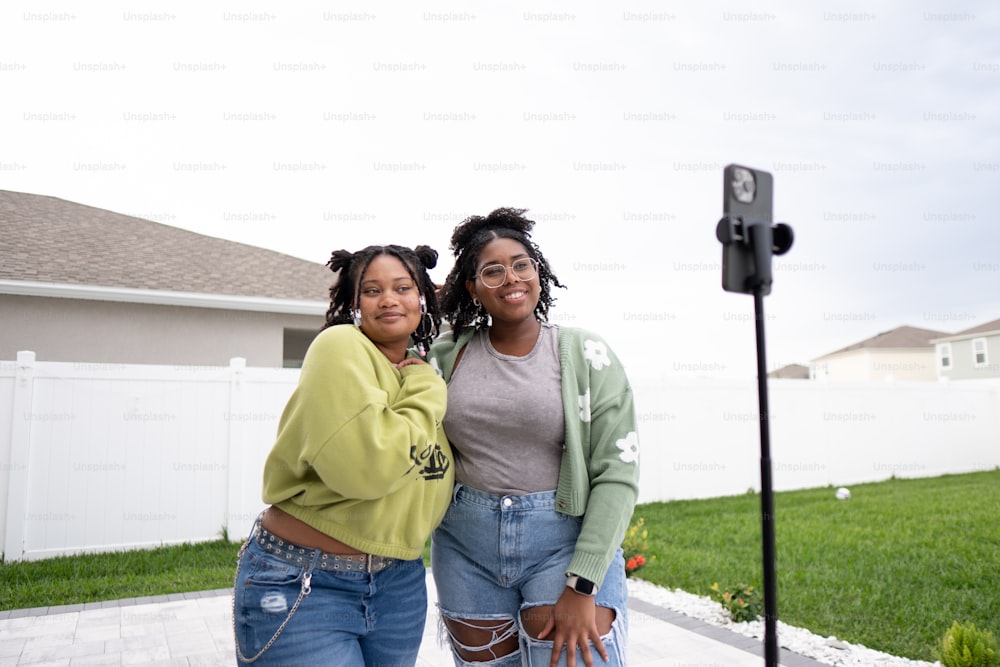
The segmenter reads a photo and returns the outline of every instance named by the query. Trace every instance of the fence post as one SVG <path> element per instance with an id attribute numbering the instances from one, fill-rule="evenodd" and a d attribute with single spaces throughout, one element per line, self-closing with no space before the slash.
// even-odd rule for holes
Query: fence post
<path id="1" fill-rule="evenodd" d="M 11 420 L 11 442 L 7 488 L 6 513 L 3 537 L 3 547 L 4 559 L 9 562 L 22 560 L 24 553 L 27 491 L 28 483 L 31 426 L 33 422 L 32 412 L 33 406 L 33 386 L 35 371 L 35 353 L 31 351 L 18 351 L 17 356 Z"/>
<path id="2" fill-rule="evenodd" d="M 246 420 L 242 418 L 245 408 L 245 395 L 243 383 L 246 366 L 246 359 L 241 357 L 230 358 L 229 414 L 227 444 L 227 497 L 225 519 L 225 530 L 230 540 L 234 539 L 229 529 L 233 524 L 242 525 L 241 521 L 233 522 L 234 513 L 242 507 L 243 487 L 243 458 L 242 454 L 246 441 L 245 433 Z"/>

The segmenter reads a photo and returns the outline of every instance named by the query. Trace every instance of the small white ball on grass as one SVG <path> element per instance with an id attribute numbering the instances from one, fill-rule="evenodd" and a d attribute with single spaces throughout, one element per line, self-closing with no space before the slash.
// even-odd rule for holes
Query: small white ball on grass
<path id="1" fill-rule="evenodd" d="M 850 490 L 844 487 L 839 487 L 836 491 L 835 495 L 838 500 L 846 500 L 851 498 L 851 494 Z"/>

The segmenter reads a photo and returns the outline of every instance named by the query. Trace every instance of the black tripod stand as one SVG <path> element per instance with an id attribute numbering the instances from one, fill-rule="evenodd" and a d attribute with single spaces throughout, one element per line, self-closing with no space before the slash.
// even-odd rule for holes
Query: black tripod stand
<path id="1" fill-rule="evenodd" d="M 764 327 L 764 296 L 770 293 L 772 278 L 771 265 L 772 255 L 783 255 L 791 246 L 793 239 L 792 229 L 786 224 L 772 224 L 772 178 L 770 173 L 730 164 L 724 171 L 724 216 L 717 225 L 716 234 L 723 247 L 723 288 L 727 291 L 752 294 L 754 299 L 757 353 L 757 370 L 761 451 L 760 463 L 761 485 L 762 544 L 765 620 L 764 654 L 766 667 L 776 667 L 778 663 L 775 546 L 772 471 L 770 455 L 769 419 Z"/>

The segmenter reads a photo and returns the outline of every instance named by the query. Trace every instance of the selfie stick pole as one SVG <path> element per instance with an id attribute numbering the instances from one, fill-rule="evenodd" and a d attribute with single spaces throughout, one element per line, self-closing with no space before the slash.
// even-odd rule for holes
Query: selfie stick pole
<path id="1" fill-rule="evenodd" d="M 774 249 L 774 234 L 770 224 L 756 224 L 745 229 L 757 266 L 756 284 L 753 290 L 755 314 L 758 398 L 759 403 L 761 502 L 762 553 L 764 597 L 764 654 L 766 667 L 778 667 L 778 650 L 776 624 L 777 618 L 777 602 L 775 538 L 773 496 L 772 469 L 770 453 L 769 418 L 766 354 L 764 326 L 764 296 L 769 293 L 772 280 L 770 259 Z"/>
<path id="2" fill-rule="evenodd" d="M 717 229 L 717 237 L 725 244 L 737 244 L 752 257 L 754 270 L 739 291 L 752 292 L 754 297 L 761 457 L 760 462 L 761 488 L 763 590 L 764 602 L 764 654 L 766 667 L 778 667 L 777 616 L 774 511 L 772 471 L 770 448 L 766 352 L 764 326 L 764 298 L 770 291 L 772 279 L 771 268 L 771 254 L 783 254 L 791 247 L 793 235 L 791 228 L 784 224 L 748 224 L 743 221 L 724 218 Z"/>
<path id="3" fill-rule="evenodd" d="M 765 666 L 776 667 L 778 663 L 778 652 L 776 623 L 777 619 L 774 516 L 773 499 L 772 469 L 770 455 L 769 420 L 765 351 L 763 293 L 761 289 L 754 291 L 757 355 L 757 370 L 761 452 L 760 465 L 761 485 L 762 547 L 765 625 L 764 648 Z"/>

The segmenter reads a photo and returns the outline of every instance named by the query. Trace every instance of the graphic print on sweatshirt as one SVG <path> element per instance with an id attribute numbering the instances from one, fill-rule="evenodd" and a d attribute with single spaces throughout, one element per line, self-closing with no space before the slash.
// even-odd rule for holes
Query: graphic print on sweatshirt
<path id="1" fill-rule="evenodd" d="M 410 458 L 414 465 L 407 471 L 407 475 L 416 467 L 420 467 L 418 474 L 427 481 L 442 480 L 450 468 L 451 462 L 438 443 L 429 443 L 420 451 L 416 445 L 410 445 Z"/>

